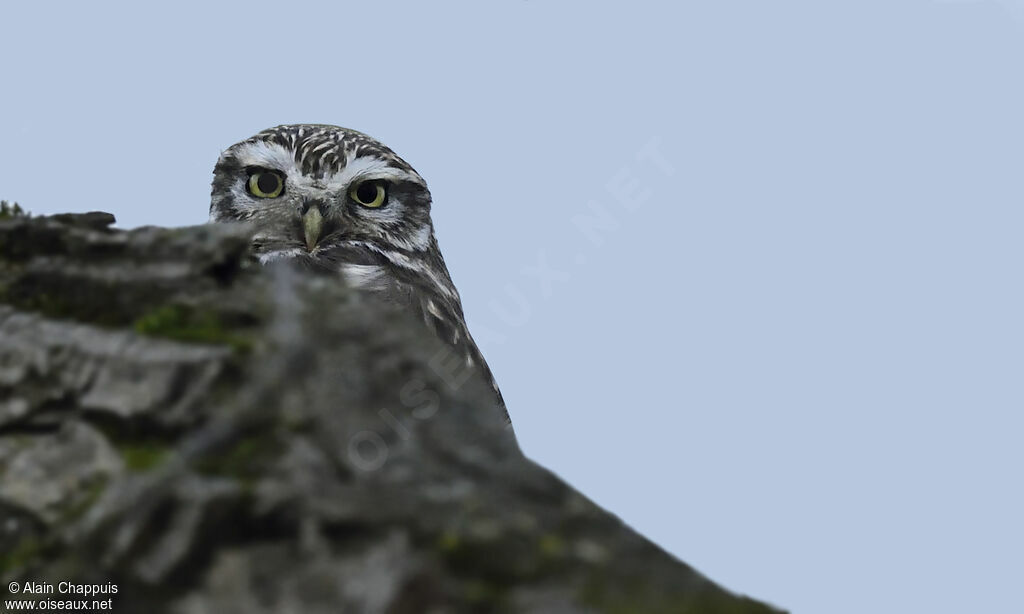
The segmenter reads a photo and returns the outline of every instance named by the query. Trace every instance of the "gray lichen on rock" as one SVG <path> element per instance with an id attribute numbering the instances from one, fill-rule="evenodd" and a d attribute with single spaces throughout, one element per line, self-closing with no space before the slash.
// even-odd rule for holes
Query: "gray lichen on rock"
<path id="1" fill-rule="evenodd" d="M 729 593 L 647 541 L 522 454 L 495 405 L 491 388 L 473 372 L 454 373 L 443 345 L 412 318 L 321 275 L 251 263 L 249 231 L 242 225 L 117 231 L 105 213 L 30 218 L 5 206 L 0 221 L 0 574 L 3 580 L 116 582 L 113 608 L 129 612 L 348 612 L 397 614 L 431 612 L 773 612 L 769 606 Z"/>

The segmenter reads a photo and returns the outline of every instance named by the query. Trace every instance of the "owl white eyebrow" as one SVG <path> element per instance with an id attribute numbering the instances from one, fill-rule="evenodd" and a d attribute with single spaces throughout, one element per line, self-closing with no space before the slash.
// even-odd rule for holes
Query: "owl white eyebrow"
<path id="1" fill-rule="evenodd" d="M 420 175 L 390 165 L 387 160 L 371 156 L 349 156 L 344 167 L 337 173 L 329 174 L 324 180 L 328 188 L 337 189 L 347 187 L 354 179 L 386 179 L 396 181 L 407 181 L 426 186 Z M 240 144 L 231 153 L 242 166 L 260 166 L 278 170 L 290 176 L 294 180 L 303 176 L 301 169 L 295 161 L 293 152 L 280 144 L 262 141 Z M 324 146 L 320 145 L 309 153 L 313 153 Z"/>
<path id="2" fill-rule="evenodd" d="M 389 179 L 395 181 L 410 181 L 421 185 L 425 185 L 421 177 L 417 174 L 392 166 L 385 160 L 372 156 L 365 156 L 357 157 L 351 156 L 347 158 L 346 165 L 337 173 L 328 175 L 324 180 L 328 188 L 337 189 L 347 187 L 354 179 Z"/>
<path id="3" fill-rule="evenodd" d="M 237 146 L 232 153 L 235 159 L 243 166 L 260 166 L 278 170 L 290 175 L 301 172 L 294 160 L 293 155 L 289 150 L 278 144 L 259 141 Z"/>

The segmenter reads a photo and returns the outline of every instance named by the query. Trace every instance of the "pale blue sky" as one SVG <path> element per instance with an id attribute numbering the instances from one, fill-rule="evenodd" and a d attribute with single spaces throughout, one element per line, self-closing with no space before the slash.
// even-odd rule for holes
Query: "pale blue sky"
<path id="1" fill-rule="evenodd" d="M 806 613 L 1022 611 L 1024 377 L 1023 288 L 1024 29 L 1020 2 L 900 0 L 738 0 L 730 2 L 628 3 L 539 2 L 358 4 L 330 3 L 6 3 L 0 28 L 0 194 L 42 214 L 75 208 L 112 210 L 122 226 L 195 224 L 206 220 L 211 167 L 221 149 L 270 125 L 295 122 L 339 123 L 377 136 L 413 164 L 432 186 L 439 239 L 477 337 L 503 389 L 524 451 L 673 553 L 730 588 Z M 583 232 L 580 218 L 604 213 L 598 234 Z M 539 262 L 559 273 L 545 286 L 535 273 Z M 660 157 L 638 156 L 645 146 L 655 146 Z"/>

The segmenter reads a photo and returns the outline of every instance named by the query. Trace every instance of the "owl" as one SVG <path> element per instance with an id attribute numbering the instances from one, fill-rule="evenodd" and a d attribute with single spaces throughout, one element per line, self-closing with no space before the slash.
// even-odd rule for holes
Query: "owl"
<path id="1" fill-rule="evenodd" d="M 245 221 L 254 227 L 253 252 L 262 264 L 284 259 L 340 277 L 345 283 L 412 311 L 470 367 L 479 368 L 491 383 L 507 422 L 508 415 L 494 378 L 468 330 L 461 303 L 438 246 L 430 214 L 431 196 L 424 179 L 406 162 L 380 142 L 360 132 L 331 125 L 296 124 L 269 128 L 224 150 L 215 166 L 210 209 L 211 222 Z"/>

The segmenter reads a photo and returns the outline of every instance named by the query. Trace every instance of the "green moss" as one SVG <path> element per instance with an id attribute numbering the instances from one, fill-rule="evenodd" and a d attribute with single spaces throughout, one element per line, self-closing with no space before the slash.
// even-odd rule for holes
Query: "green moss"
<path id="1" fill-rule="evenodd" d="M 445 531 L 438 539 L 438 549 L 445 553 L 451 553 L 458 549 L 460 542 L 459 536 L 455 533 L 451 531 Z"/>
<path id="2" fill-rule="evenodd" d="M 0 552 L 0 575 L 13 571 L 23 569 L 29 565 L 43 550 L 41 542 L 37 538 L 30 536 L 26 536 L 19 541 L 15 547 L 6 552 Z"/>
<path id="3" fill-rule="evenodd" d="M 135 330 L 141 334 L 172 339 L 181 341 L 231 345 L 236 351 L 246 352 L 251 348 L 251 342 L 230 329 L 215 312 L 175 304 L 162 306 L 137 319 L 134 323 Z"/>
<path id="4" fill-rule="evenodd" d="M 75 306 L 66 301 L 57 299 L 47 293 L 42 292 L 32 295 L 22 292 L 20 296 L 10 296 L 11 302 L 22 308 L 39 312 L 43 314 L 57 318 L 69 318 L 75 314 Z M 9 293 L 5 292 L 5 299 L 9 297 Z"/>
<path id="5" fill-rule="evenodd" d="M 118 294 L 118 288 L 111 284 L 88 281 L 82 278 L 51 272 L 42 272 L 25 275 L 14 274 L 4 288 L 3 302 L 24 310 L 34 311 L 55 319 L 70 319 L 105 326 L 119 326 L 132 321 L 132 310 L 137 303 L 144 303 L 141 298 L 134 302 L 125 301 L 123 296 Z M 0 254 L 1 259 L 10 254 Z"/>
<path id="6" fill-rule="evenodd" d="M 245 471 L 250 468 L 252 463 L 258 461 L 262 456 L 268 456 L 262 453 L 267 441 L 260 438 L 252 437 L 240 441 L 233 447 L 228 452 L 222 459 L 222 469 L 229 474 L 234 474 Z"/>
<path id="7" fill-rule="evenodd" d="M 138 472 L 146 471 L 160 464 L 167 456 L 169 452 L 168 448 L 159 445 L 149 444 L 136 444 L 124 444 L 117 446 L 119 451 L 127 469 Z"/>
<path id="8" fill-rule="evenodd" d="M 496 583 L 479 580 L 470 580 L 463 585 L 463 597 L 466 602 L 476 608 L 480 608 L 491 612 L 504 609 L 500 606 L 504 601 L 508 590 L 503 586 Z"/>
<path id="9" fill-rule="evenodd" d="M 546 534 L 540 538 L 538 546 L 541 555 L 546 558 L 560 558 L 566 550 L 564 540 L 556 534 Z"/>
<path id="10" fill-rule="evenodd" d="M 435 547 L 449 569 L 457 575 L 498 584 L 535 581 L 539 578 L 560 574 L 565 570 L 567 548 L 562 538 L 554 534 L 538 535 L 534 533 L 499 524 L 492 528 L 487 527 L 488 519 L 477 523 L 470 521 L 462 531 L 448 529 L 436 538 Z M 502 552 L 501 556 L 495 557 L 494 552 Z"/>
<path id="11" fill-rule="evenodd" d="M 251 481 L 257 478 L 268 461 L 276 457 L 279 452 L 279 445 L 272 435 L 265 434 L 241 439 L 220 453 L 211 455 L 200 460 L 196 464 L 197 470 L 204 474 L 231 477 L 241 480 L 244 486 L 251 486 Z"/>
<path id="12" fill-rule="evenodd" d="M 458 575 L 463 576 L 460 591 L 460 599 L 473 607 L 474 611 L 500 612 L 506 609 L 500 606 L 506 598 L 508 582 L 497 581 L 493 578 L 481 577 L 477 572 L 482 570 L 472 564 L 467 567 L 465 557 L 476 554 L 467 542 L 456 531 L 446 530 L 437 537 L 436 547 L 442 558 Z"/>

